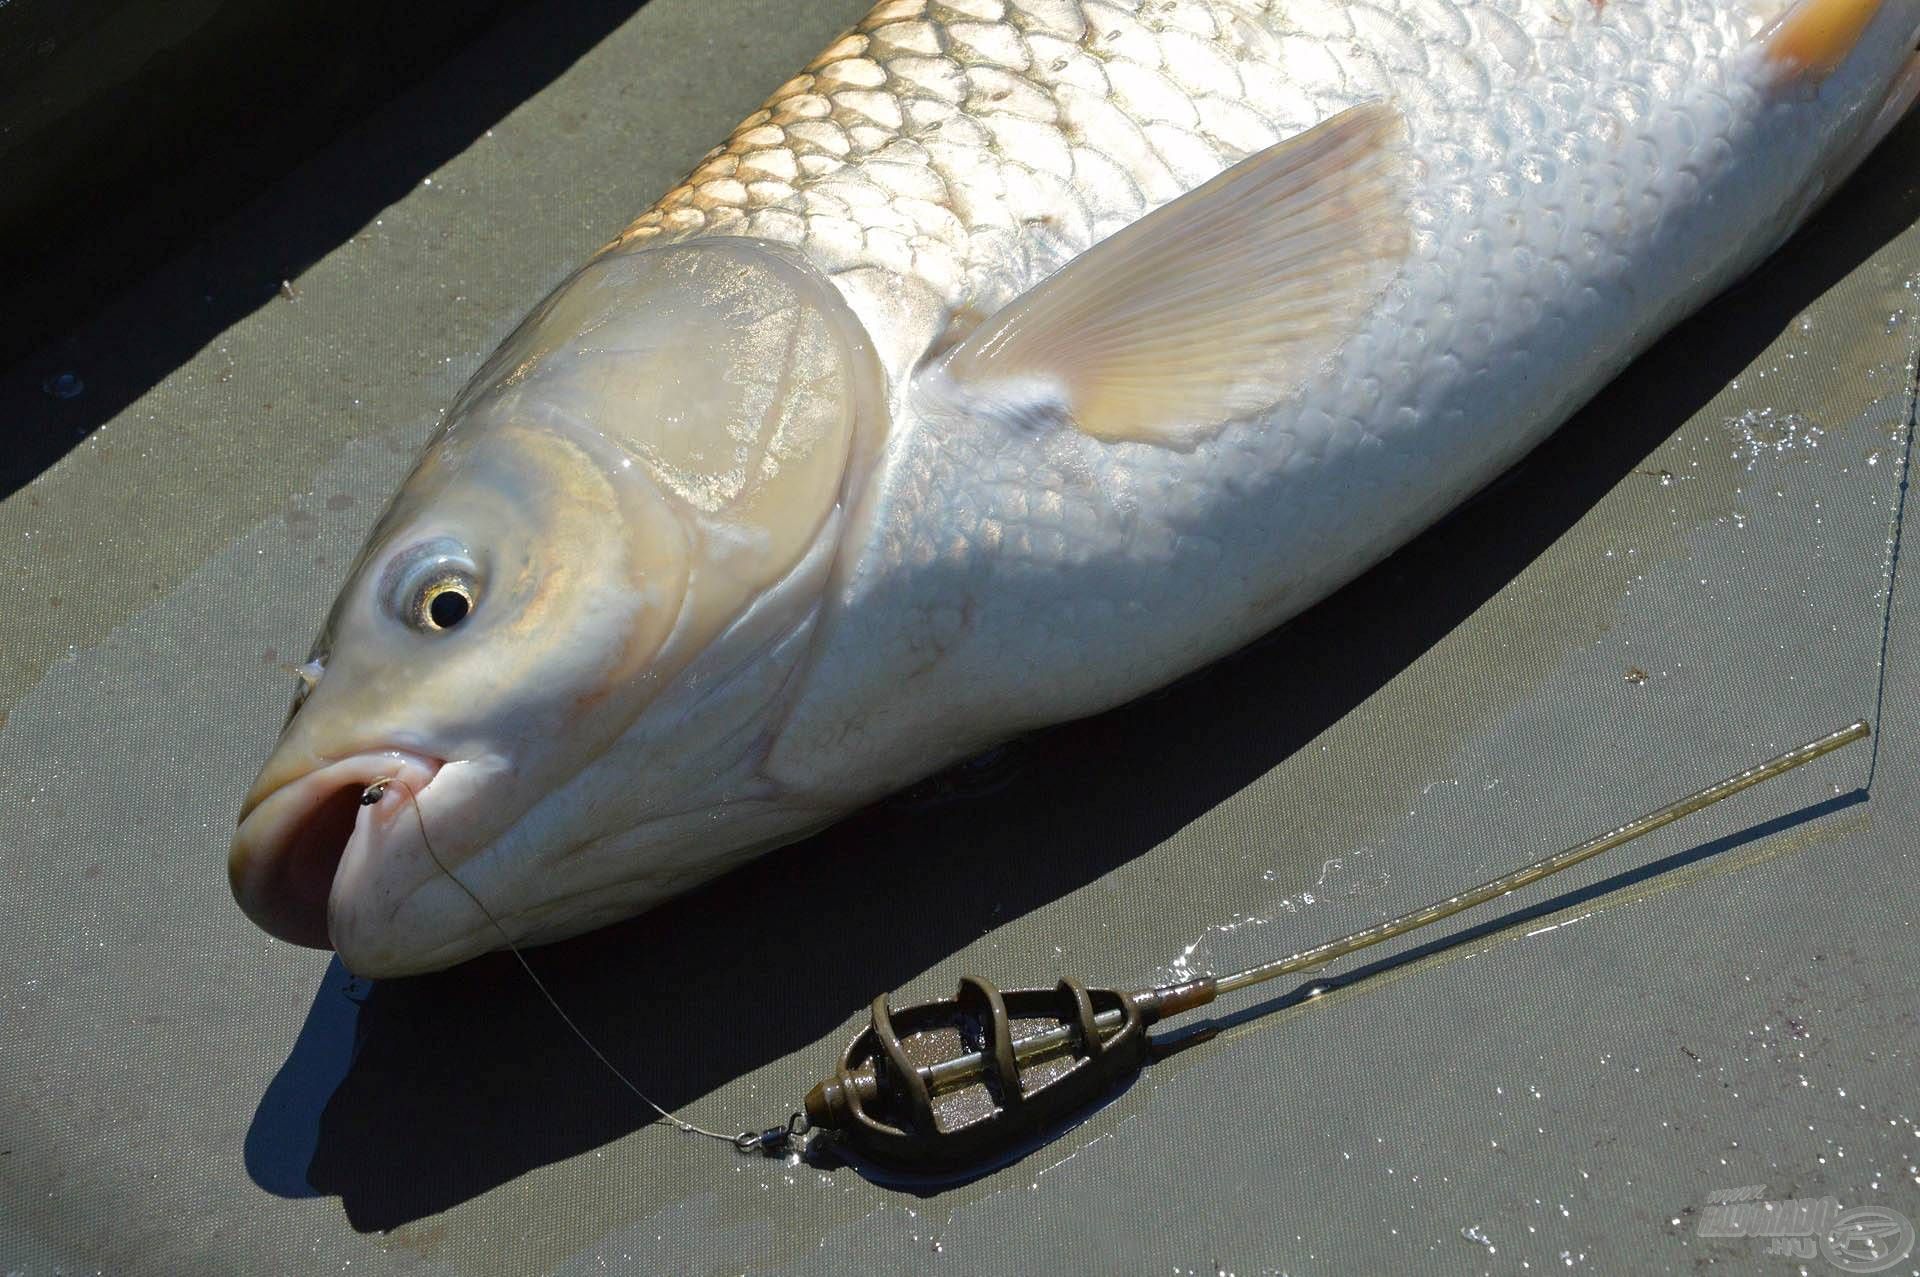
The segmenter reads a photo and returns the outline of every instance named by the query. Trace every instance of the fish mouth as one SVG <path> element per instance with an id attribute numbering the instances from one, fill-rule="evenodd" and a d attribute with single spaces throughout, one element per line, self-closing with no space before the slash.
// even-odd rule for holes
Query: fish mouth
<path id="1" fill-rule="evenodd" d="M 380 845 L 393 841 L 391 831 L 403 808 L 419 800 L 442 770 L 442 761 L 406 751 L 386 749 L 357 754 L 321 766 L 247 798 L 229 855 L 229 878 L 235 898 L 247 916 L 270 935 L 297 945 L 321 949 L 335 948 L 330 912 L 343 880 L 366 877 Z M 387 781 L 384 790 L 370 791 L 371 786 Z"/>

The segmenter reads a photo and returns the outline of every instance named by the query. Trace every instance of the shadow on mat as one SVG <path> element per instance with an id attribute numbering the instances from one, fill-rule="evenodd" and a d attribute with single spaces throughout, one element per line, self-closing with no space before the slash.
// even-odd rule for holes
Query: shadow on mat
<path id="1" fill-rule="evenodd" d="M 1826 818 L 1868 801 L 1868 790 L 1858 788 L 1774 818 L 1534 903 L 1519 906 L 1481 922 L 1326 977 L 1317 977 L 1232 1013 L 1180 1026 L 1156 1039 L 1156 1050 L 1163 1056 L 1241 1025 L 1304 1004 L 1336 989 L 1347 989 L 1454 949 L 1471 950 L 1477 942 L 1602 898 L 1617 891 Z"/>
<path id="2" fill-rule="evenodd" d="M 157 54 L 155 64 L 181 63 L 142 75 L 140 92 L 170 93 L 170 77 L 201 78 L 200 60 L 247 52 L 233 76 L 257 85 L 194 90 L 222 111 L 189 136 L 156 133 L 151 145 L 180 151 L 164 163 L 149 158 L 135 167 L 156 174 L 130 203 L 125 190 L 49 235 L 71 234 L 80 241 L 66 250 L 45 236 L 27 241 L 28 266 L 0 247 L 0 364 L 20 360 L 0 381 L 0 499 L 21 488 L 226 329 L 278 296 L 282 281 L 295 278 L 558 76 L 640 8 L 647 0 L 486 0 L 474 6 L 439 0 L 385 7 L 356 0 L 344 6 L 283 14 L 273 6 L 214 5 L 209 25 L 235 31 Z M 162 305 L 136 314 L 113 311 L 111 295 L 158 268 L 172 273 Z M 275 181 L 272 219 L 242 217 L 216 234 L 180 247 Z M 42 386 L 65 371 L 80 375 L 85 393 L 62 399 Z M 368 97 L 392 96 L 392 84 L 427 78 L 439 91 L 409 88 L 368 112 Z M 97 110 L 137 114 L 119 86 Z M 108 119 L 97 130 L 118 145 L 129 144 Z M 88 313 L 105 304 L 100 323 L 87 322 Z M 257 33 L 293 29 L 263 43 Z"/>
<path id="3" fill-rule="evenodd" d="M 1449 952 L 1474 953 L 1478 942 L 1601 898 L 1606 895 L 1825 818 L 1867 801 L 1868 792 L 1860 788 L 1621 872 L 1587 886 L 1570 890 L 1535 904 L 1521 905 L 1484 921 L 1331 975 L 1311 977 L 1291 988 L 1233 1012 L 1197 1020 L 1188 1019 L 1151 1035 L 1149 1066 L 1245 1025 L 1305 1006 L 1336 990 L 1355 989 Z M 929 1198 L 1002 1170 L 1062 1138 L 1130 1090 L 1141 1074 L 1125 1073 L 1113 1087 L 1049 1128 L 1014 1140 L 1003 1151 L 953 1173 L 910 1173 L 874 1165 L 838 1143 L 816 1142 L 807 1149 L 806 1162 L 823 1171 L 847 1167 L 880 1187 Z"/>
<path id="4" fill-rule="evenodd" d="M 533 954 L 533 963 L 583 1029 L 658 1101 L 711 1125 L 741 1118 L 704 1111 L 699 1100 L 719 1085 L 833 1033 L 867 1004 L 986 932 L 1077 889 L 1149 849 L 1267 771 L 1362 702 L 1507 583 L 1757 356 L 1810 303 L 1920 215 L 1920 127 L 1911 121 L 1809 230 L 1750 278 L 1648 353 L 1505 479 L 1358 580 L 1266 639 L 1159 694 L 1018 743 L 1003 760 L 964 767 L 634 920 Z M 509 958 L 498 954 L 440 975 L 376 984 L 354 1014 L 339 1007 L 336 968 L 247 1139 L 249 1171 L 269 1191 L 338 1194 L 355 1228 L 388 1229 L 453 1206 L 538 1167 L 621 1138 L 651 1120 L 558 1023 Z M 759 1122 L 783 1118 L 771 1096 Z"/>

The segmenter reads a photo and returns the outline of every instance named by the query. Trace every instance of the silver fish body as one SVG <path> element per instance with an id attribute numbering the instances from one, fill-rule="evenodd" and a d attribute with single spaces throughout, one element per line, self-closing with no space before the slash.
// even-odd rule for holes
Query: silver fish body
<path id="1" fill-rule="evenodd" d="M 1029 439 L 986 428 L 960 435 L 896 428 L 827 625 L 845 637 L 817 639 L 811 682 L 773 753 L 773 773 L 807 776 L 826 749 L 859 753 L 846 781 L 870 797 L 1010 732 L 1101 710 L 1247 642 L 1375 562 L 1515 461 L 1663 331 L 1758 262 L 1842 176 L 1828 164 L 1878 106 L 1877 88 L 1912 47 L 1913 8 L 1887 15 L 1879 65 L 1858 67 L 1854 103 L 1800 100 L 1768 86 L 1761 36 L 1786 6 L 1713 3 L 1149 2 L 1132 5 L 1043 0 L 886 3 L 776 94 L 618 242 L 626 246 L 739 234 L 795 245 L 850 297 L 898 389 L 957 315 L 991 314 L 1096 242 L 1249 155 L 1360 103 L 1388 97 L 1402 109 L 1417 170 L 1412 258 L 1372 319 L 1298 395 L 1189 452 L 1107 444 L 1070 431 Z M 934 759 L 919 741 L 930 733 L 947 747 Z"/>
<path id="2" fill-rule="evenodd" d="M 1248 642 L 1383 557 L 1523 455 L 1646 345 L 1772 250 L 1839 183 L 1913 96 L 1920 0 L 1754 0 L 1283 0 L 889 0 L 794 79 L 546 305 L 477 378 L 370 544 L 320 647 L 327 670 L 256 787 L 234 856 L 235 891 L 263 923 L 290 933 L 268 869 L 321 855 L 294 836 L 339 787 L 397 762 L 420 782 L 415 821 L 382 804 L 361 815 L 329 887 L 326 933 L 355 969 L 377 974 L 446 965 L 499 939 L 420 854 L 418 823 L 520 940 L 549 940 L 626 915 L 999 739 L 1123 702 Z M 625 582 L 597 582 L 628 625 L 658 630 L 643 653 L 606 656 L 563 705 L 526 692 L 497 650 L 462 676 L 466 705 L 388 689 L 383 715 L 357 714 L 379 593 L 426 538 L 486 540 L 475 522 L 436 531 L 436 511 L 498 439 L 562 438 L 581 471 L 647 485 Z M 444 635 L 378 650 L 407 669 L 456 650 Z M 1030 326 L 1063 330 L 1056 343 L 997 318 L 1071 292 Z M 542 504 L 501 480 L 466 506 Z M 1213 408 L 1151 428 L 1171 395 L 1206 400 Z M 1233 316 L 1273 319 L 1278 337 L 1237 333 Z M 725 297 L 733 318 L 700 320 L 704 299 Z M 717 325 L 704 345 L 657 335 Z M 547 645 L 539 659 L 572 669 L 570 647 Z M 687 313 L 691 329 L 649 323 L 658 313 Z M 582 532 L 561 555 L 602 554 Z M 749 386 L 716 407 L 713 385 Z M 1236 244 L 1254 265 L 1232 279 Z"/>

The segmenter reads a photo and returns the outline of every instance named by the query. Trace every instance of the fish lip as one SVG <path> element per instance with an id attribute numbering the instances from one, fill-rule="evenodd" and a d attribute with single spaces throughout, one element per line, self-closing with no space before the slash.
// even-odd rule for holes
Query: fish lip
<path id="1" fill-rule="evenodd" d="M 335 759 L 291 778 L 266 793 L 248 796 L 227 858 L 230 884 L 237 903 L 254 923 L 276 938 L 315 949 L 334 949 L 330 913 L 339 878 L 351 851 L 366 855 L 369 843 L 382 832 L 374 825 L 390 826 L 397 809 L 428 791 L 445 761 L 400 748 L 383 747 Z M 394 782 L 376 804 L 363 803 L 364 790 L 380 780 Z"/>

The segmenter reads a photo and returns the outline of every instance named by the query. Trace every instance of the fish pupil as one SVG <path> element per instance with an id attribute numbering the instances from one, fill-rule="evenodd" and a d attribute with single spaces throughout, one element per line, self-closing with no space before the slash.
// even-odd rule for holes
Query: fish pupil
<path id="1" fill-rule="evenodd" d="M 435 594 L 428 603 L 428 615 L 434 626 L 443 629 L 450 628 L 463 621 L 470 611 L 470 602 L 462 592 L 454 589 L 445 589 Z"/>

